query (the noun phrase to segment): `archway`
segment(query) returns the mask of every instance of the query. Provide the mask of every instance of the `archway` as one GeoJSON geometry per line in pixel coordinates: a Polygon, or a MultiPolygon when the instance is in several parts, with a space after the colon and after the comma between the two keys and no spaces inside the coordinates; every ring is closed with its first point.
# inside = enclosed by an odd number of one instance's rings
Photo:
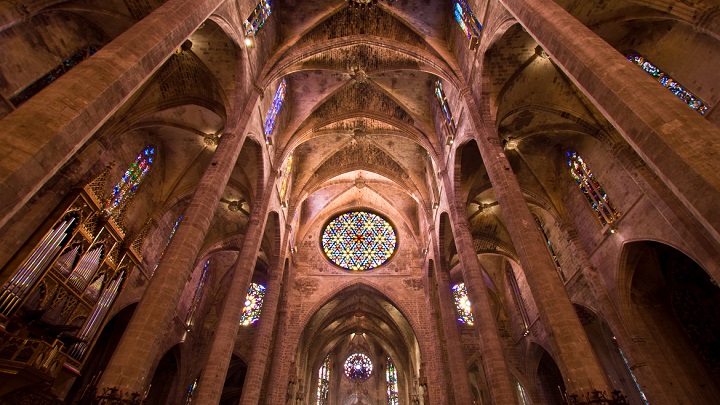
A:
{"type": "Polygon", "coordinates": [[[697,263],[677,249],[661,243],[649,241],[639,241],[626,245],[624,255],[627,276],[631,280],[629,293],[634,315],[638,321],[634,323],[647,329],[639,332],[658,343],[659,349],[653,356],[664,356],[674,378],[695,403],[720,403],[720,394],[715,384],[720,378],[720,289],[697,263]]]}
{"type": "Polygon", "coordinates": [[[235,355],[232,355],[231,363],[228,369],[227,376],[223,388],[219,405],[234,405],[238,404],[241,397],[245,378],[247,371],[247,364],[235,355]]]}
{"type": "Polygon", "coordinates": [[[563,397],[566,391],[565,385],[560,371],[554,360],[547,351],[542,350],[537,370],[536,381],[536,386],[543,403],[550,405],[565,405],[563,397]]]}
{"type": "Polygon", "coordinates": [[[177,383],[177,379],[180,367],[180,349],[178,345],[174,345],[171,349],[167,351],[158,364],[152,379],[148,395],[144,403],[151,405],[164,405],[175,390],[177,383]]]}

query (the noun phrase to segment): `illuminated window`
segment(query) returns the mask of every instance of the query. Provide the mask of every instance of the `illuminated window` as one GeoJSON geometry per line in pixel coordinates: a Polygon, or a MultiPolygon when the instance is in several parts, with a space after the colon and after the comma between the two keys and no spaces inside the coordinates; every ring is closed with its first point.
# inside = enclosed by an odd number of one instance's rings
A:
{"type": "Polygon", "coordinates": [[[290,181],[292,175],[293,165],[293,153],[292,151],[286,160],[284,169],[282,171],[282,175],[280,183],[279,196],[281,203],[284,203],[290,181]]]}
{"type": "Polygon", "coordinates": [[[441,81],[438,80],[436,83],[435,92],[436,97],[442,110],[445,117],[445,121],[444,124],[449,134],[449,136],[454,137],[456,134],[456,125],[452,114],[445,94],[443,88],[441,81]]]}
{"type": "Polygon", "coordinates": [[[183,217],[181,215],[174,224],[172,229],[169,235],[165,246],[160,254],[155,266],[152,271],[150,275],[151,278],[152,276],[159,266],[164,256],[164,254],[168,247],[183,217]]]}
{"type": "Polygon", "coordinates": [[[530,321],[526,305],[519,286],[518,282],[511,265],[508,263],[506,267],[506,275],[512,291],[516,305],[521,317],[525,331],[524,335],[529,334],[529,329],[530,321]]]}
{"type": "Polygon", "coordinates": [[[250,34],[255,35],[263,26],[270,15],[272,11],[271,2],[270,0],[261,0],[253,10],[250,15],[247,19],[243,24],[246,31],[245,34],[250,36],[250,34]]]}
{"type": "Polygon", "coordinates": [[[547,247],[550,254],[553,259],[558,273],[563,281],[566,281],[566,278],[562,271],[562,269],[558,259],[557,255],[551,242],[543,225],[538,217],[534,215],[534,218],[544,238],[547,247]]]}
{"type": "Polygon", "coordinates": [[[325,359],[322,365],[319,370],[318,375],[317,400],[317,405],[329,405],[328,393],[329,395],[330,369],[330,356],[328,355],[325,359]]]}
{"type": "Polygon", "coordinates": [[[379,266],[386,262],[392,255],[396,246],[396,234],[390,223],[378,215],[368,212],[359,212],[355,211],[343,214],[335,218],[325,227],[322,237],[322,246],[325,253],[332,262],[341,267],[348,270],[368,270],[379,266]]]}
{"type": "Polygon", "coordinates": [[[397,370],[390,357],[387,357],[386,376],[387,387],[388,401],[388,405],[399,405],[399,394],[398,387],[397,370]]]}
{"type": "Polygon", "coordinates": [[[644,392],[641,388],[639,383],[630,366],[629,363],[620,347],[615,336],[613,336],[613,342],[625,365],[642,400],[645,405],[650,405],[644,392]]]}
{"type": "Polygon", "coordinates": [[[355,353],[348,357],[344,364],[345,375],[350,379],[366,379],[371,376],[373,367],[371,360],[365,354],[359,353],[355,353]]]}
{"type": "Polygon", "coordinates": [[[479,38],[482,27],[465,0],[456,0],[454,7],[454,12],[455,18],[463,32],[471,42],[471,49],[475,49],[479,43],[479,38]]]}
{"type": "Polygon", "coordinates": [[[194,318],[198,307],[201,301],[203,294],[205,285],[207,281],[207,277],[209,272],[210,262],[209,258],[205,263],[202,270],[201,275],[199,280],[187,315],[185,325],[189,332],[194,323],[194,318]]]}
{"type": "Polygon", "coordinates": [[[117,185],[113,188],[112,195],[104,208],[107,213],[111,213],[126,203],[136,192],[138,188],[150,169],[154,161],[155,148],[151,146],[147,146],[136,158],[134,162],[127,170],[117,185]]]}
{"type": "Polygon", "coordinates": [[[599,219],[603,225],[613,222],[616,218],[620,217],[620,213],[616,211],[609,198],[598,181],[594,176],[581,157],[574,151],[567,151],[568,164],[572,176],[599,219]]]}
{"type": "Polygon", "coordinates": [[[259,319],[265,293],[265,287],[255,283],[251,283],[246,296],[246,300],[244,304],[243,312],[240,319],[240,323],[243,325],[248,325],[257,322],[259,319]]]}
{"type": "Polygon", "coordinates": [[[455,303],[456,309],[458,313],[458,321],[465,324],[472,325],[474,324],[474,320],[472,310],[471,303],[468,297],[467,291],[466,287],[464,283],[459,283],[452,287],[455,303]]]}
{"type": "Polygon", "coordinates": [[[186,394],[185,405],[189,405],[191,404],[199,382],[199,377],[194,380],[194,381],[189,387],[186,394]]]}
{"type": "Polygon", "coordinates": [[[276,123],[276,119],[279,112],[282,106],[286,93],[286,81],[283,77],[277,89],[274,97],[272,103],[271,107],[268,112],[264,125],[264,132],[266,137],[269,137],[272,133],[276,123]]]}
{"type": "Polygon", "coordinates": [[[99,50],[100,46],[90,45],[80,50],[65,60],[51,71],[25,88],[17,94],[8,99],[16,107],[22,104],[38,93],[72,68],[91,56],[99,50]]]}
{"type": "Polygon", "coordinates": [[[530,403],[527,396],[526,392],[524,388],[520,383],[520,382],[516,380],[516,386],[518,399],[518,403],[521,405],[529,405],[530,403]]]}
{"type": "Polygon", "coordinates": [[[632,62],[636,64],[653,77],[661,84],[682,100],[692,108],[697,111],[702,115],[710,108],[701,99],[686,89],[672,78],[642,56],[638,53],[632,52],[626,57],[632,62]]]}

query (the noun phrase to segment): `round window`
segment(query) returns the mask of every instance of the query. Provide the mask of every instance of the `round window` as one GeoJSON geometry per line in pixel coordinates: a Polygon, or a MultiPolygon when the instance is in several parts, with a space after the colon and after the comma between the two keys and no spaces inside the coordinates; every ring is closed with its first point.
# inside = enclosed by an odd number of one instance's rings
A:
{"type": "Polygon", "coordinates": [[[361,353],[355,353],[348,357],[344,364],[345,375],[351,379],[366,379],[370,377],[372,372],[373,366],[369,357],[361,353]]]}
{"type": "Polygon", "coordinates": [[[342,214],[331,220],[324,229],[321,242],[325,254],[335,264],[345,269],[359,271],[372,269],[385,263],[392,255],[395,250],[397,240],[395,231],[388,221],[376,214],[363,211],[354,211],[342,214]]]}

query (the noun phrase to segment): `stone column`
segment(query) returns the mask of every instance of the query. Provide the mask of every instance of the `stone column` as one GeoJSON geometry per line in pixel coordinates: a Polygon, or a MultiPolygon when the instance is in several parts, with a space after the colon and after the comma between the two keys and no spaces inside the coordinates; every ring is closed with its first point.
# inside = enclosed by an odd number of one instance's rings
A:
{"type": "Polygon", "coordinates": [[[246,123],[257,101],[257,95],[252,102],[248,102],[243,114],[233,118],[227,127],[229,131],[223,135],[214,154],[210,165],[206,168],[179,226],[160,265],[155,272],[130,322],[101,379],[99,387],[117,387],[126,392],[142,392],[150,382],[146,380],[162,354],[160,345],[164,343],[162,338],[172,324],[176,307],[208,230],[222,194],[230,177],[246,137],[243,129],[238,128],[237,122],[246,123]]]}
{"type": "Polygon", "coordinates": [[[122,104],[129,99],[183,42],[225,0],[170,0],[108,44],[96,54],[76,67],[0,121],[0,208],[0,227],[4,225],[95,133],[122,104]]]}
{"type": "Polygon", "coordinates": [[[270,181],[266,181],[261,199],[255,201],[248,226],[245,232],[242,247],[238,257],[232,269],[232,275],[229,289],[224,301],[206,365],[203,371],[198,387],[197,404],[214,404],[219,403],[238,332],[240,316],[241,316],[248,287],[251,281],[265,227],[270,197],[275,189],[270,181]]]}
{"type": "Polygon", "coordinates": [[[285,262],[283,254],[286,250],[291,227],[287,225],[283,245],[279,252],[272,252],[276,255],[276,262],[269,275],[262,310],[262,316],[258,323],[253,345],[253,349],[244,383],[240,401],[241,405],[259,404],[266,369],[268,364],[273,337],[281,294],[286,287],[282,282],[285,270],[285,262]]]}
{"type": "MultiPolygon", "coordinates": [[[[538,307],[540,318],[549,335],[553,354],[565,380],[565,384],[569,393],[581,394],[596,389],[607,391],[609,386],[584,330],[571,303],[541,234],[525,200],[523,193],[502,147],[497,131],[480,119],[479,113],[473,99],[465,92],[465,102],[468,109],[468,116],[474,128],[477,144],[510,236],[519,258],[531,291],[538,307]]],[[[459,230],[465,233],[466,226],[459,226],[459,230]]],[[[458,248],[459,253],[465,250],[458,248]]],[[[459,239],[461,234],[456,233],[459,239]]]]}
{"type": "Polygon", "coordinates": [[[467,371],[468,365],[465,360],[462,350],[462,343],[461,336],[458,329],[456,312],[453,303],[454,299],[451,290],[448,271],[443,262],[444,260],[440,255],[440,251],[436,248],[436,257],[438,258],[434,272],[437,285],[440,319],[445,336],[446,342],[444,349],[447,353],[450,381],[455,399],[455,403],[460,404],[472,404],[472,398],[470,384],[467,371]]]}
{"type": "Polygon", "coordinates": [[[705,120],[645,72],[625,59],[622,55],[552,0],[499,0],[544,49],[568,76],[597,107],[648,165],[684,205],[711,234],[715,241],[720,241],[720,211],[716,208],[720,198],[720,163],[715,153],[708,153],[708,149],[720,139],[720,129],[705,120]]]}
{"type": "MultiPolygon", "coordinates": [[[[491,403],[499,405],[517,404],[517,397],[500,335],[498,326],[483,277],[483,270],[478,260],[467,220],[460,212],[465,212],[465,208],[453,205],[450,209],[451,223],[452,230],[462,269],[463,278],[472,306],[476,329],[480,337],[480,346],[482,361],[491,397],[491,403]]],[[[443,180],[447,191],[453,190],[450,186],[447,174],[443,172],[443,180]]],[[[449,193],[454,199],[454,193],[449,193]]]]}

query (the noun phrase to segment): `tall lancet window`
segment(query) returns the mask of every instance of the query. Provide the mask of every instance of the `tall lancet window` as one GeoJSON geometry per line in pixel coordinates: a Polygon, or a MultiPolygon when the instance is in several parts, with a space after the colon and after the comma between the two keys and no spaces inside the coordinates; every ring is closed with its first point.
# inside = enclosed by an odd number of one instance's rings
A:
{"type": "Polygon", "coordinates": [[[399,405],[399,398],[398,383],[397,370],[395,366],[390,357],[387,357],[386,376],[387,387],[388,401],[388,405],[399,405]]]}
{"type": "Polygon", "coordinates": [[[329,405],[329,398],[330,368],[330,356],[328,355],[325,359],[320,368],[318,374],[317,399],[317,405],[329,405]]]}
{"type": "Polygon", "coordinates": [[[435,94],[439,104],[443,112],[445,119],[444,125],[448,132],[449,138],[454,138],[456,134],[456,125],[446,96],[442,85],[442,81],[438,80],[435,87],[435,94]]]}
{"type": "Polygon", "coordinates": [[[255,35],[263,26],[268,18],[272,12],[271,0],[261,0],[253,10],[247,19],[243,24],[246,31],[245,32],[246,35],[255,35]]]}
{"type": "Polygon", "coordinates": [[[113,189],[112,195],[105,205],[105,212],[110,213],[115,211],[128,203],[128,202],[136,192],[142,181],[146,176],[154,161],[155,152],[155,148],[151,146],[147,146],[136,158],[135,160],[127,170],[121,179],[113,189]]]}
{"type": "Polygon", "coordinates": [[[205,263],[202,270],[201,275],[199,280],[190,306],[187,314],[185,323],[187,332],[189,332],[194,324],[196,312],[199,305],[201,301],[204,291],[205,284],[206,284],[210,266],[210,258],[205,263]]]}
{"type": "Polygon", "coordinates": [[[455,18],[463,32],[470,42],[471,49],[475,49],[479,44],[479,38],[482,27],[478,20],[465,0],[457,0],[454,5],[454,12],[455,18]]]}
{"type": "Polygon", "coordinates": [[[460,283],[453,286],[452,288],[456,309],[458,313],[458,321],[465,324],[470,325],[474,325],[474,320],[472,310],[471,303],[469,299],[466,287],[464,283],[460,283]]]}
{"type": "Polygon", "coordinates": [[[258,321],[260,317],[262,305],[266,290],[264,286],[256,283],[251,283],[247,293],[242,314],[240,320],[240,325],[249,325],[258,321]]]}
{"type": "Polygon", "coordinates": [[[549,252],[554,261],[557,271],[563,281],[566,281],[566,278],[562,270],[558,257],[545,229],[545,228],[539,218],[535,215],[533,215],[536,222],[542,234],[549,252]]]}
{"type": "MultiPolygon", "coordinates": [[[[70,239],[77,225],[78,219],[76,215],[67,215],[57,222],[53,228],[43,238],[20,266],[12,277],[4,284],[0,293],[0,313],[8,318],[25,297],[31,287],[45,271],[52,261],[61,251],[63,247],[70,239]]],[[[77,246],[70,246],[64,254],[56,261],[55,268],[64,265],[68,268],[64,275],[68,275],[74,265],[78,250],[77,246]]]]}
{"type": "Polygon", "coordinates": [[[165,246],[161,252],[159,257],[150,275],[150,277],[152,277],[159,266],[170,243],[173,238],[178,227],[183,217],[181,216],[180,215],[174,224],[172,229],[169,235],[166,243],[165,246]]]}
{"type": "Polygon", "coordinates": [[[506,275],[512,291],[517,308],[521,316],[521,319],[525,330],[524,334],[525,336],[529,333],[529,329],[530,321],[528,311],[517,280],[511,265],[507,263],[506,270],[506,275]]]}
{"type": "Polygon", "coordinates": [[[273,131],[276,124],[276,120],[280,110],[283,104],[286,93],[286,80],[287,79],[283,78],[280,83],[277,89],[270,108],[267,114],[266,119],[264,125],[264,132],[266,137],[270,137],[273,131]]]}
{"type": "Polygon", "coordinates": [[[684,102],[703,116],[709,108],[700,98],[682,86],[670,76],[663,72],[656,66],[636,52],[630,52],[627,57],[629,61],[633,62],[658,81],[663,86],[669,90],[684,102]]]}
{"type": "Polygon", "coordinates": [[[590,205],[603,225],[606,225],[613,222],[616,218],[620,217],[620,213],[614,207],[609,198],[582,158],[575,151],[568,151],[567,154],[569,168],[572,176],[578,186],[585,196],[590,205]]]}
{"type": "Polygon", "coordinates": [[[281,177],[279,188],[279,196],[281,204],[284,206],[286,202],[285,198],[286,198],[289,186],[291,181],[293,168],[294,152],[291,152],[287,158],[285,162],[281,177]]]}

